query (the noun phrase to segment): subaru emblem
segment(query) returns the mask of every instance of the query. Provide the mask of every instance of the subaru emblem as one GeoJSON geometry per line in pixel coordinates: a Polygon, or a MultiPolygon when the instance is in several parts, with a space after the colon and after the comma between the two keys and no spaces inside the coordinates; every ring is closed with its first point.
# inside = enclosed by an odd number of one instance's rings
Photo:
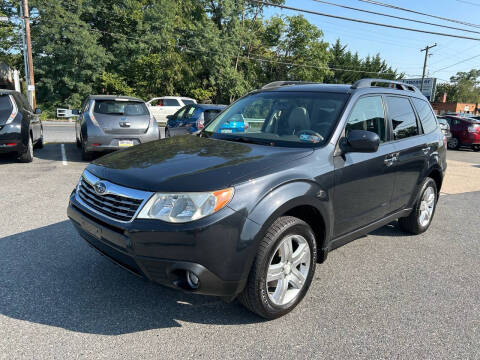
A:
{"type": "Polygon", "coordinates": [[[94,188],[95,192],[99,195],[102,195],[106,193],[107,189],[106,184],[102,182],[98,182],[94,184],[94,188]]]}

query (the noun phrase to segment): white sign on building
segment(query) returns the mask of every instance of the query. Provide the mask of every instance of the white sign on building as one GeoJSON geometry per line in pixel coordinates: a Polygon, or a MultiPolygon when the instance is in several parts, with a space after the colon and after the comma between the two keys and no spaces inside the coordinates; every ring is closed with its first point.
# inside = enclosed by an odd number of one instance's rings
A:
{"type": "MultiPolygon", "coordinates": [[[[437,78],[425,78],[424,80],[422,93],[431,101],[433,101],[435,96],[437,78]]],[[[422,78],[415,78],[413,79],[404,79],[400,80],[400,81],[410,85],[412,85],[418,88],[419,89],[421,89],[422,82],[422,78]]]]}

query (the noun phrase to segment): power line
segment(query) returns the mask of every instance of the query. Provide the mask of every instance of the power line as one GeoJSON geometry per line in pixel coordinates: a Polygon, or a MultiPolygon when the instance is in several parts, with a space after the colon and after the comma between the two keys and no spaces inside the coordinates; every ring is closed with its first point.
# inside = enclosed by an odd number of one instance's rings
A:
{"type": "Polygon", "coordinates": [[[480,54],[460,61],[456,63],[445,67],[434,71],[431,74],[436,73],[441,71],[455,66],[466,62],[476,58],[480,57],[480,54]]]}
{"type": "Polygon", "coordinates": [[[376,5],[390,8],[403,11],[417,14],[442,20],[460,24],[473,27],[480,28],[480,24],[474,24],[466,22],[459,20],[447,18],[435,15],[422,12],[414,10],[404,8],[389,4],[373,0],[359,0],[359,1],[376,5]]]}
{"type": "Polygon", "coordinates": [[[452,34],[435,32],[424,30],[405,27],[387,24],[374,22],[358,19],[335,15],[304,9],[283,5],[271,3],[266,1],[258,0],[250,0],[253,2],[269,6],[312,14],[321,16],[334,18],[348,21],[361,23],[378,26],[409,31],[430,34],[449,37],[471,40],[480,41],[480,38],[476,38],[460,35],[456,35],[452,34]]]}
{"type": "Polygon", "coordinates": [[[311,0],[316,2],[334,6],[347,9],[376,15],[392,18],[423,24],[444,28],[462,31],[467,32],[480,34],[480,31],[471,30],[469,29],[461,28],[424,21],[407,18],[393,15],[377,12],[348,6],[334,3],[328,1],[320,0],[311,0]]]}
{"type": "Polygon", "coordinates": [[[475,3],[470,1],[464,0],[456,0],[456,1],[467,4],[480,7],[480,4],[479,3],[475,3]]]}

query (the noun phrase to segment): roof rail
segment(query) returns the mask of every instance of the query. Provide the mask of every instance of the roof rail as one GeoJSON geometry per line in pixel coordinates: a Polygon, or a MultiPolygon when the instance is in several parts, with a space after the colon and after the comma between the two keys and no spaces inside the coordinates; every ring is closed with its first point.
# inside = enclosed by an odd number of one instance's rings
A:
{"type": "Polygon", "coordinates": [[[359,80],[352,85],[351,88],[354,89],[373,87],[377,83],[385,84],[389,84],[391,88],[399,90],[409,91],[421,93],[417,87],[398,81],[383,79],[368,78],[359,80]]]}
{"type": "Polygon", "coordinates": [[[299,81],[276,81],[267,84],[262,87],[261,89],[266,89],[284,86],[291,85],[301,85],[312,84],[316,84],[315,82],[299,81]]]}

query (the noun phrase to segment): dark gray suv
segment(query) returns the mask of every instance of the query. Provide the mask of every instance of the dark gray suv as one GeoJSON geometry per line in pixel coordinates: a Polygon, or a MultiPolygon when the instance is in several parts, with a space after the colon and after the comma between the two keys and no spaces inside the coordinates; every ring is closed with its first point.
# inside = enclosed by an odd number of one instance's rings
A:
{"type": "Polygon", "coordinates": [[[96,95],[91,95],[86,98],[83,103],[80,111],[75,112],[79,115],[76,122],[76,145],[81,148],[83,160],[90,160],[92,152],[106,152],[120,149],[159,139],[159,131],[157,123],[143,100],[137,98],[124,96],[96,95]]]}
{"type": "Polygon", "coordinates": [[[244,305],[261,316],[271,319],[287,314],[301,301],[311,284],[317,264],[326,260],[328,252],[397,219],[402,230],[418,235],[428,229],[433,218],[446,167],[446,141],[430,105],[418,89],[406,84],[383,80],[364,79],[351,86],[281,82],[270,84],[241,98],[226,109],[202,131],[193,136],[179,136],[141,145],[105,156],[87,166],[70,198],[68,215],[82,237],[94,248],[124,268],[158,283],[193,293],[221,296],[229,301],[237,297],[244,305]]]}

